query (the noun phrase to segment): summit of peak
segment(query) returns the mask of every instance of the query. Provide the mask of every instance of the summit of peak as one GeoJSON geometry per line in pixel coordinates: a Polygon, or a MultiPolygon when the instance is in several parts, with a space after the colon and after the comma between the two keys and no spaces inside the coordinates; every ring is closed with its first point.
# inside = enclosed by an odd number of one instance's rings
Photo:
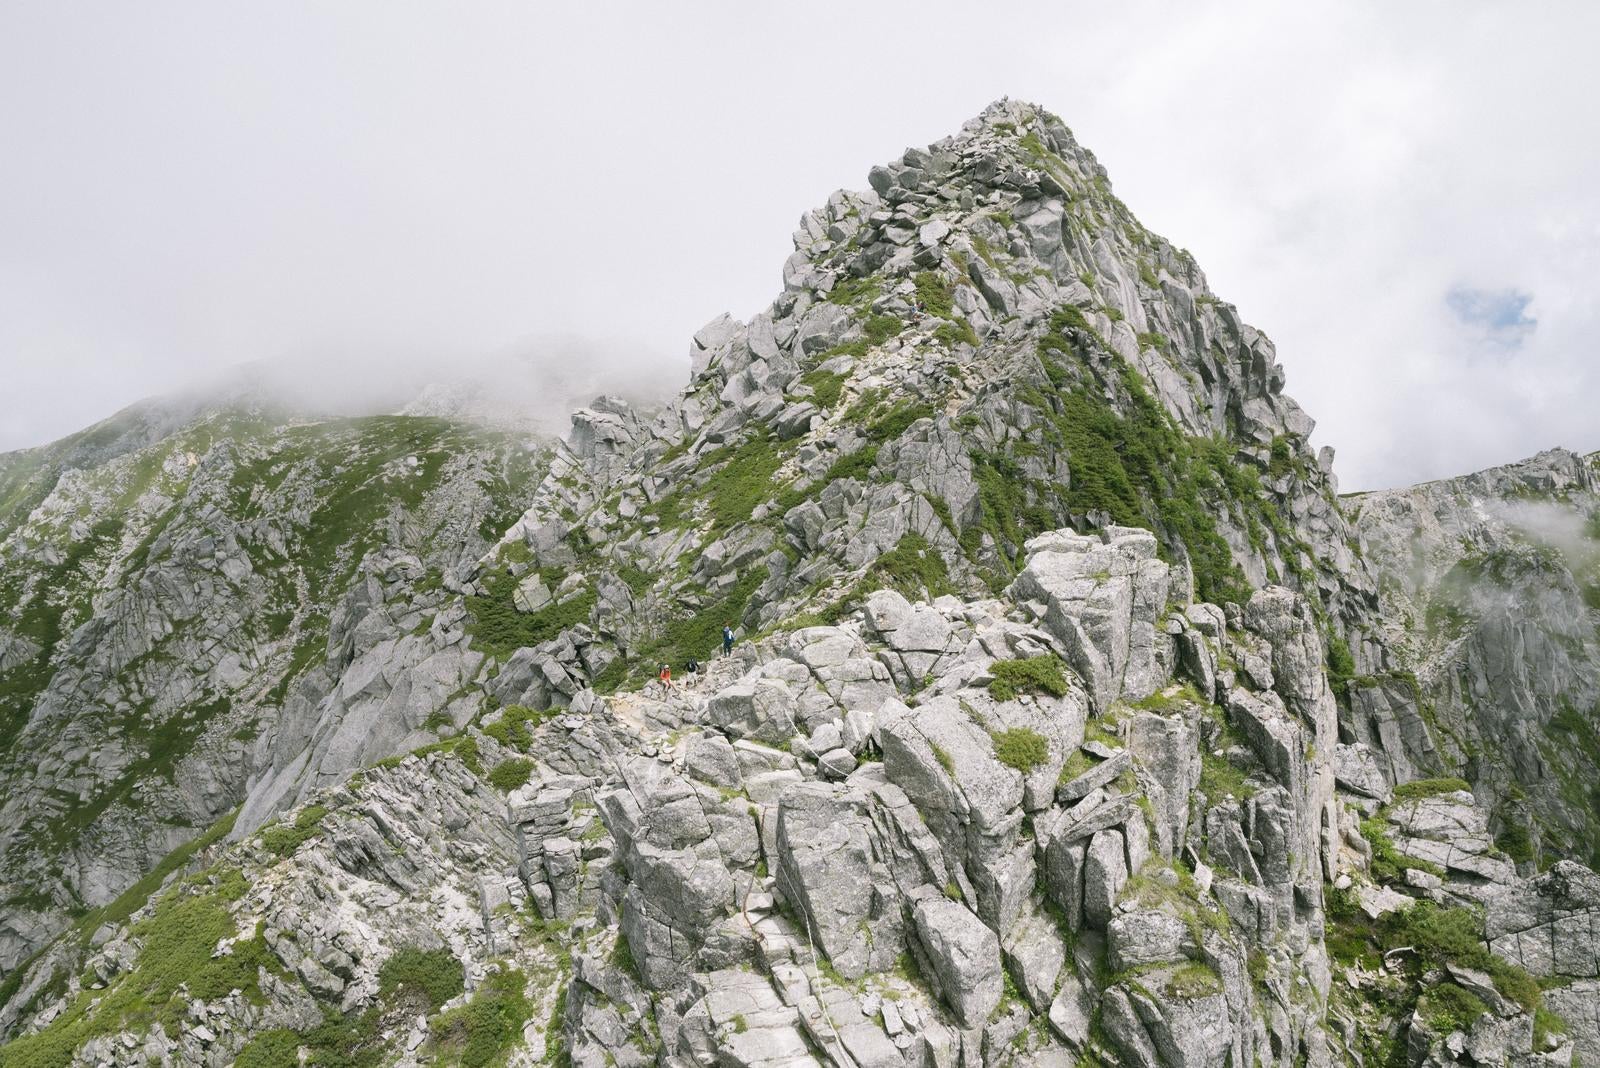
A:
{"type": "MultiPolygon", "coordinates": [[[[1059,118],[1029,102],[1002,99],[962,125],[957,133],[870,169],[866,190],[839,190],[799,220],[780,295],[746,323],[721,315],[694,334],[690,383],[673,405],[646,424],[598,436],[590,419],[576,425],[570,456],[510,537],[542,545],[580,524],[655,546],[646,571],[664,554],[708,554],[688,572],[695,583],[718,578],[709,559],[759,559],[789,515],[817,526],[791,548],[811,564],[770,563],[746,623],[764,627],[804,613],[845,611],[860,582],[913,531],[963,593],[998,588],[1008,580],[1029,535],[1057,527],[1149,526],[1172,558],[1192,558],[1197,588],[1209,599],[1245,598],[1244,587],[1286,574],[1309,587],[1313,569],[1298,547],[1272,532],[1289,528],[1281,514],[1318,507],[1332,492],[1331,471],[1306,446],[1313,422],[1282,390],[1284,378],[1270,341],[1212,295],[1193,257],[1144,227],[1111,192],[1104,170],[1059,118]],[[741,490],[712,505],[706,493],[726,484],[741,490]],[[839,512],[808,512],[826,498],[839,512]],[[642,468],[652,489],[634,491],[642,468]]],[[[1328,555],[1338,557],[1342,538],[1330,525],[1328,555]]]]}

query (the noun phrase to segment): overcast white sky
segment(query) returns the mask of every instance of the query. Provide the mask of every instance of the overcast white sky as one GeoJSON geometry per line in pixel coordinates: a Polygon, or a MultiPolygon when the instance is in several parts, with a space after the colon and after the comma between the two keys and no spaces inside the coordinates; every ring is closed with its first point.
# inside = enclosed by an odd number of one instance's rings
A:
{"type": "Polygon", "coordinates": [[[1058,113],[1110,169],[1115,189],[1148,226],[1195,252],[1216,290],[1276,340],[1292,393],[1320,422],[1315,441],[1335,445],[1347,490],[1459,473],[1557,445],[1598,449],[1600,229],[1600,5],[1589,3],[1101,3],[727,4],[363,3],[3,2],[0,12],[0,449],[36,444],[72,431],[128,403],[249,361],[312,360],[311,389],[342,367],[497,359],[536,391],[558,376],[597,374],[623,388],[680,381],[690,333],[721,310],[748,317],[775,296],[795,220],[837,186],[864,187],[868,167],[951,132],[996,96],[1027,97],[1058,113]]]}

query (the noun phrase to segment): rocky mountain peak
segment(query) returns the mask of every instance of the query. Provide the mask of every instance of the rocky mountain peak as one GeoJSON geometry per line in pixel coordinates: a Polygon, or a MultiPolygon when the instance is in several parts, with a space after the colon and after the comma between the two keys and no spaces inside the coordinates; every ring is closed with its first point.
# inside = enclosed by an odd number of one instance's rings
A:
{"type": "Polygon", "coordinates": [[[721,315],[694,335],[689,386],[669,408],[648,420],[614,409],[579,412],[572,437],[511,537],[532,559],[507,566],[602,575],[583,644],[590,668],[682,657],[688,650],[672,634],[674,609],[734,616],[756,630],[799,615],[839,613],[880,575],[914,558],[922,592],[998,590],[1016,573],[1025,540],[1053,527],[1147,526],[1207,599],[1245,601],[1251,585],[1289,581],[1341,615],[1363,612],[1372,594],[1335,501],[1329,454],[1313,458],[1304,442],[1313,424],[1287,395],[1271,342],[1210,293],[1191,256],[1145,230],[1111,194],[1101,168],[1056,118],[1028,104],[1001,100],[952,137],[870,171],[871,190],[839,192],[801,220],[779,297],[747,323],[721,315]]]}

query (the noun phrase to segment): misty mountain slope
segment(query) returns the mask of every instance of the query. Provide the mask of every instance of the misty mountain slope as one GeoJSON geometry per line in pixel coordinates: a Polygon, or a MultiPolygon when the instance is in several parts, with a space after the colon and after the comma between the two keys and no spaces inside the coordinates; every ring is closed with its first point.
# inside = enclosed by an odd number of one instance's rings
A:
{"type": "Polygon", "coordinates": [[[1542,851],[1600,862],[1600,685],[1600,474],[1595,457],[1554,450],[1520,463],[1407,489],[1359,495],[1346,503],[1360,533],[1365,554],[1379,573],[1389,640],[1414,665],[1431,714],[1430,730],[1451,765],[1472,780],[1481,797],[1495,808],[1500,843],[1517,859],[1536,859],[1542,851]]]}
{"type": "MultiPolygon", "coordinates": [[[[298,424],[258,411],[231,409],[170,414],[148,404],[54,447],[5,457],[6,505],[0,588],[0,799],[0,962],[9,967],[78,912],[107,903],[169,852],[239,804],[249,781],[304,744],[301,722],[367,647],[427,626],[446,593],[445,573],[477,557],[522,505],[519,494],[540,461],[520,439],[434,419],[383,417],[298,424]]],[[[428,715],[451,715],[446,696],[475,674],[479,658],[457,652],[445,694],[418,692],[370,742],[377,747],[417,735],[428,715]]],[[[408,640],[448,649],[426,634],[408,640]]]]}
{"type": "MultiPolygon", "coordinates": [[[[332,596],[324,663],[289,686],[271,731],[251,741],[239,809],[0,979],[0,1064],[404,1064],[938,1068],[1024,1066],[1563,1065],[1600,1054],[1600,876],[1567,859],[1539,874],[1504,855],[1466,782],[1422,777],[1449,757],[1430,731],[1413,650],[1384,617],[1385,602],[1302,411],[1287,397],[1271,343],[1214,296],[1189,256],[1139,226],[1062,122],[1028,103],[1000,101],[947,140],[905,155],[802,219],[778,300],[746,324],[722,316],[696,334],[686,390],[658,414],[605,398],[574,414],[573,430],[490,507],[472,475],[338,437],[281,443],[292,462],[220,463],[212,493],[241,488],[224,531],[278,532],[277,513],[324,500],[361,501],[330,546],[309,516],[295,527],[296,586],[332,596]],[[329,453],[369,476],[332,495],[313,476],[329,453]],[[734,655],[713,659],[725,622],[740,631],[734,655]],[[648,683],[666,662],[681,685],[648,683]]],[[[209,694],[222,661],[168,679],[209,694]]]]}

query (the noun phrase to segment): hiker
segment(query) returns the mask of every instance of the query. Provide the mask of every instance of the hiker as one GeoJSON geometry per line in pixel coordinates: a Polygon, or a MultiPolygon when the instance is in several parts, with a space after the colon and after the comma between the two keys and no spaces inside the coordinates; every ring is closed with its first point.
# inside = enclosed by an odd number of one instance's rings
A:
{"type": "Polygon", "coordinates": [[[687,676],[691,679],[697,678],[699,671],[699,664],[696,658],[690,657],[686,664],[686,670],[687,676]]]}
{"type": "Polygon", "coordinates": [[[663,662],[660,669],[659,679],[664,689],[670,690],[673,686],[670,665],[663,662]]]}
{"type": "Polygon", "coordinates": [[[730,625],[725,624],[723,631],[723,653],[725,658],[730,655],[734,642],[734,634],[730,625]]]}

